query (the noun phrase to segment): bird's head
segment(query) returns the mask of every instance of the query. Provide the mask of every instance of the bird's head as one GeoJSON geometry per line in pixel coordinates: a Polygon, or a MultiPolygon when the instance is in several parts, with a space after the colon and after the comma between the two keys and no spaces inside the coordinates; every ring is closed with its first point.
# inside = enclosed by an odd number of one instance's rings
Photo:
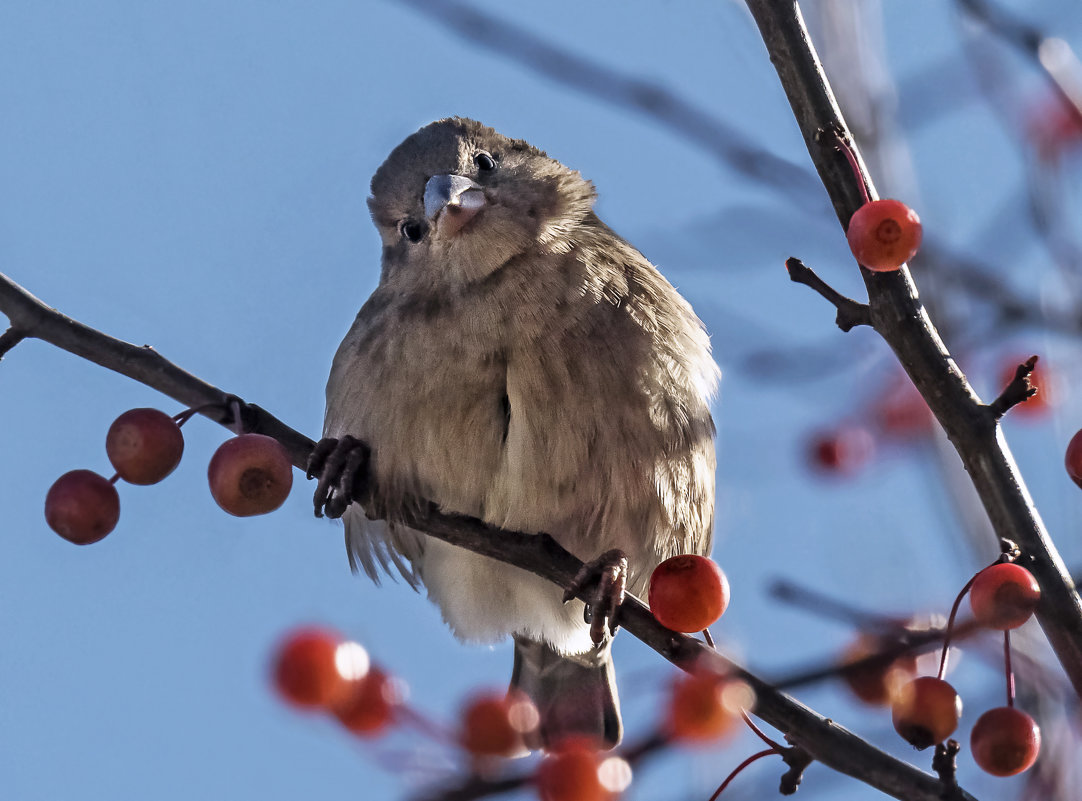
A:
{"type": "Polygon", "coordinates": [[[522,140],[513,140],[471,119],[450,118],[426,125],[394,149],[372,180],[369,206],[383,243],[383,280],[436,284],[468,284],[492,274],[517,256],[530,252],[567,252],[574,229],[591,210],[595,195],[592,185],[579,175],[522,140]]]}

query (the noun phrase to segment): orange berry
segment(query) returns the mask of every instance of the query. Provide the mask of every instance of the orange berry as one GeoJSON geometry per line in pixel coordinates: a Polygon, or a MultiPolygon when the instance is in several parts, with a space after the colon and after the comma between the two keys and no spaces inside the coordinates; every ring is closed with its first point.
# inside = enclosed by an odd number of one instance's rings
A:
{"type": "MultiPolygon", "coordinates": [[[[900,688],[912,679],[916,673],[916,657],[911,654],[904,654],[889,662],[843,672],[842,677],[850,689],[858,699],[869,705],[882,706],[890,705],[900,688]]],[[[854,662],[877,653],[892,645],[891,641],[861,634],[846,650],[843,659],[844,663],[854,662]]]]}
{"type": "Polygon", "coordinates": [[[312,627],[298,629],[287,636],[278,646],[273,663],[273,682],[282,698],[295,706],[303,708],[326,708],[341,692],[346,679],[341,674],[336,663],[337,652],[342,640],[338,635],[325,629],[312,627]]]}
{"type": "Polygon", "coordinates": [[[630,783],[631,769],[627,762],[618,757],[603,755],[590,742],[580,738],[570,738],[559,745],[543,759],[534,778],[535,784],[541,801],[611,801],[630,783]]]}
{"type": "Polygon", "coordinates": [[[467,702],[462,714],[462,727],[459,740],[465,749],[478,756],[512,756],[525,751],[524,736],[536,729],[539,723],[539,713],[529,698],[523,693],[513,691],[509,693],[487,693],[476,695],[467,702]]]}
{"type": "Polygon", "coordinates": [[[670,698],[668,727],[673,736],[679,740],[702,742],[713,740],[728,734],[741,719],[741,712],[754,704],[754,692],[742,681],[709,671],[703,670],[679,676],[673,686],[670,698]]]}
{"type": "Polygon", "coordinates": [[[962,701],[952,686],[944,680],[928,676],[924,676],[913,680],[900,688],[892,706],[892,718],[895,729],[908,743],[921,750],[944,741],[956,730],[962,709],[962,701]]]}
{"type": "Polygon", "coordinates": [[[402,700],[402,692],[396,681],[377,668],[371,667],[364,674],[346,682],[332,704],[332,711],[341,723],[353,733],[365,736],[372,736],[381,733],[393,723],[402,700]]]}
{"type": "Polygon", "coordinates": [[[980,716],[971,731],[971,748],[974,760],[984,771],[999,777],[1011,776],[1023,772],[1033,765],[1039,754],[1041,742],[1040,730],[1035,721],[1026,713],[1013,707],[998,707],[987,711],[980,716]]]}
{"type": "Polygon", "coordinates": [[[657,620],[674,631],[689,633],[701,631],[713,624],[724,612],[730,600],[730,590],[727,578],[716,563],[707,557],[691,554],[686,554],[669,558],[660,564],[651,576],[648,598],[650,608],[657,620]]]}
{"type": "Polygon", "coordinates": [[[1040,588],[1035,578],[1026,568],[1014,563],[998,563],[988,567],[978,573],[969,590],[971,608],[978,621],[989,628],[1004,630],[1014,629],[1026,622],[1032,615],[1040,601],[1040,588]]]}
{"type": "Polygon", "coordinates": [[[851,217],[847,231],[847,238],[852,252],[858,263],[872,271],[890,271],[898,269],[915,255],[921,244],[922,228],[918,215],[899,200],[883,199],[865,203],[851,217]]]}

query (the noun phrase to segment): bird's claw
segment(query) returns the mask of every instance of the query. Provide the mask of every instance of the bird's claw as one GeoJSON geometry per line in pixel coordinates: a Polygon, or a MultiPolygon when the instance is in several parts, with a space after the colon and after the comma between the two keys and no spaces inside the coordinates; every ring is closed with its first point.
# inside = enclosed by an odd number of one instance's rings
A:
{"type": "Polygon", "coordinates": [[[583,565],[574,578],[571,587],[565,591],[563,599],[565,603],[590,586],[590,598],[585,607],[585,621],[590,624],[591,639],[596,644],[602,643],[606,636],[614,636],[618,627],[618,613],[624,598],[628,568],[627,556],[618,549],[612,549],[583,565]]]}
{"type": "Polygon", "coordinates": [[[368,482],[369,447],[362,441],[349,435],[345,435],[340,438],[325,438],[320,440],[313,449],[309,457],[306,474],[309,480],[318,476],[319,480],[314,495],[315,516],[319,517],[340,518],[352,502],[364,499],[368,482]]]}

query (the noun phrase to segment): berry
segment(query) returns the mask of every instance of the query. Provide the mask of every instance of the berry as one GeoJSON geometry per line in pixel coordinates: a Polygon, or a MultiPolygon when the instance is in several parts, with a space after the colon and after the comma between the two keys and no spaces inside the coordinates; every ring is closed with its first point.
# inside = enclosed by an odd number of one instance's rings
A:
{"type": "Polygon", "coordinates": [[[858,263],[872,271],[890,271],[898,269],[915,255],[921,244],[922,229],[918,215],[900,201],[889,199],[866,202],[851,217],[847,232],[847,238],[852,252],[858,263]]]}
{"type": "Polygon", "coordinates": [[[981,624],[993,629],[1006,630],[1017,628],[1031,617],[1040,600],[1040,587],[1031,573],[1024,567],[1011,563],[998,563],[984,569],[977,574],[970,589],[970,603],[974,615],[981,624]]]}
{"type": "MultiPolygon", "coordinates": [[[[901,687],[913,679],[916,673],[916,657],[911,654],[904,654],[889,662],[873,664],[856,669],[843,671],[842,677],[850,689],[858,699],[869,705],[884,706],[891,704],[901,687]]],[[[853,662],[880,652],[890,647],[893,643],[889,640],[882,641],[869,635],[861,635],[846,649],[843,659],[844,663],[853,662]]]]}
{"type": "Polygon", "coordinates": [[[974,760],[983,770],[995,776],[1004,777],[1020,773],[1031,767],[1038,757],[1041,741],[1040,730],[1033,718],[1024,712],[1013,707],[997,707],[983,713],[974,725],[971,732],[971,748],[974,760]]]}
{"type": "Polygon", "coordinates": [[[47,523],[55,532],[68,541],[80,545],[92,544],[102,539],[114,529],[119,519],[119,496],[111,481],[90,470],[78,469],[64,474],[51,486],[46,496],[44,510],[47,523]]]}
{"type": "Polygon", "coordinates": [[[1065,459],[1066,470],[1073,481],[1080,487],[1082,487],[1082,430],[1079,430],[1072,438],[1066,450],[1065,459]]]}
{"type": "Polygon", "coordinates": [[[273,663],[273,683],[284,700],[300,708],[326,708],[340,695],[344,684],[347,680],[338,669],[337,658],[341,638],[333,632],[319,628],[300,628],[289,635],[279,644],[273,663]]]}
{"type": "Polygon", "coordinates": [[[536,729],[539,723],[539,713],[528,697],[521,693],[513,691],[509,693],[488,693],[477,695],[468,701],[463,711],[460,741],[463,747],[474,755],[510,757],[525,751],[524,735],[536,729]]]}
{"type": "Polygon", "coordinates": [[[160,410],[149,408],[135,408],[122,414],[111,424],[106,437],[106,452],[114,468],[121,478],[132,484],[147,485],[158,483],[170,474],[179,463],[184,449],[184,441],[180,428],[172,418],[160,410]]]}
{"type": "Polygon", "coordinates": [[[809,455],[813,466],[825,472],[841,474],[853,474],[869,461],[875,450],[874,438],[864,427],[848,425],[829,432],[821,432],[812,438],[809,448],[809,455]]]}
{"type": "Polygon", "coordinates": [[[631,769],[627,762],[618,757],[606,757],[597,751],[590,742],[579,738],[570,738],[557,746],[540,764],[534,779],[541,801],[611,801],[630,783],[631,769]]]}
{"type": "Polygon", "coordinates": [[[892,706],[892,718],[895,729],[905,740],[919,750],[943,742],[956,730],[962,709],[962,701],[952,686],[944,680],[928,676],[917,678],[900,688],[892,706]]]}
{"type": "Polygon", "coordinates": [[[703,742],[716,739],[730,732],[740,720],[742,711],[752,706],[754,702],[754,693],[745,683],[710,671],[696,671],[679,677],[673,686],[670,699],[668,729],[674,737],[681,740],[703,742]]]}
{"type": "Polygon", "coordinates": [[[718,565],[708,557],[691,554],[686,554],[669,558],[660,564],[653,572],[650,582],[648,600],[651,610],[659,622],[673,630],[688,633],[701,631],[712,625],[724,612],[730,600],[730,590],[727,578],[718,565]]]}
{"type": "Polygon", "coordinates": [[[392,724],[402,700],[402,692],[396,681],[389,677],[378,668],[372,667],[362,675],[345,682],[332,704],[332,711],[341,723],[353,733],[365,736],[377,735],[392,724]]]}
{"type": "Polygon", "coordinates": [[[213,456],[207,469],[212,496],[223,510],[236,516],[248,516],[272,512],[283,504],[292,486],[292,465],[285,450],[277,440],[261,434],[243,434],[223,442],[213,456]]]}

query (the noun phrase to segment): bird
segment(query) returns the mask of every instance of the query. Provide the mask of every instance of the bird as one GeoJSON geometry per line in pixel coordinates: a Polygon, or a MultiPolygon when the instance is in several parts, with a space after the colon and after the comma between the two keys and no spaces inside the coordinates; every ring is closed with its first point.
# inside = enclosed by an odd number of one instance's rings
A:
{"type": "MultiPolygon", "coordinates": [[[[396,573],[417,590],[423,587],[456,637],[481,644],[514,639],[514,660],[510,688],[527,694],[540,712],[535,747],[552,748],[568,737],[587,737],[600,748],[614,748],[623,735],[611,650],[615,624],[603,622],[578,600],[565,601],[561,588],[532,573],[430,537],[395,520],[395,512],[420,498],[502,529],[549,535],[589,565],[599,560],[621,573],[618,585],[641,597],[654,567],[674,554],[709,554],[713,535],[716,460],[711,406],[720,376],[704,325],[687,302],[648,259],[601,221],[594,210],[597,193],[591,182],[524,140],[510,138],[475,120],[455,116],[429,123],[394,148],[372,178],[368,206],[382,243],[380,279],[334,354],[327,386],[323,438],[314,451],[308,477],[317,476],[316,513],[343,517],[350,564],[373,578],[396,573]],[[368,494],[356,490],[358,472],[368,476],[368,494]]],[[[651,171],[665,169],[663,158],[642,166],[641,185],[649,191],[651,171]]]]}

